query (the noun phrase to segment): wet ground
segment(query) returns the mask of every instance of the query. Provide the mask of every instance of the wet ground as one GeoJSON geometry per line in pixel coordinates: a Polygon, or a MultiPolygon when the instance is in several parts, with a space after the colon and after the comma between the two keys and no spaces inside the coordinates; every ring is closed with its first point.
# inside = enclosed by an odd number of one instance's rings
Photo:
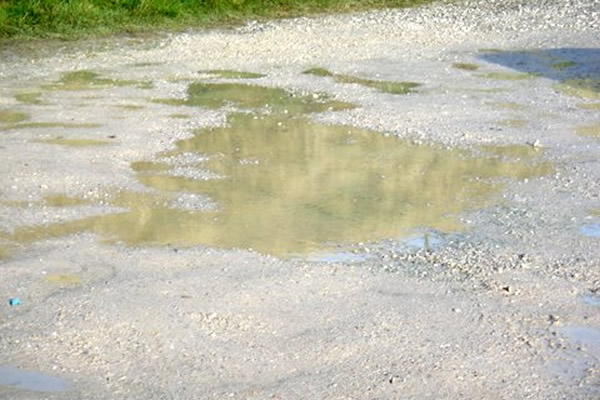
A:
{"type": "Polygon", "coordinates": [[[409,398],[593,398],[600,393],[599,358],[600,223],[599,56],[596,32],[523,32],[509,38],[481,32],[471,37],[433,36],[414,27],[403,33],[416,39],[391,44],[376,22],[362,24],[372,45],[352,51],[354,16],[338,20],[282,22],[279,28],[177,35],[143,44],[114,39],[101,50],[88,43],[72,44],[52,55],[7,49],[0,65],[0,152],[2,156],[0,204],[0,293],[5,295],[0,316],[0,394],[12,398],[77,398],[95,393],[93,398],[190,398],[307,398],[393,398],[404,392],[409,398]],[[306,42],[277,47],[282,39],[307,29],[338,32],[339,48],[328,49],[317,34],[306,42]]]}

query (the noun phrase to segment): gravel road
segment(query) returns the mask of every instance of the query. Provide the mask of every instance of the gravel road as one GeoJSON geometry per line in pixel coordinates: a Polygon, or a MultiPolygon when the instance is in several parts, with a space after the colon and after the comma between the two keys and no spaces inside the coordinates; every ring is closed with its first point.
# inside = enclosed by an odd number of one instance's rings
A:
{"type": "MultiPolygon", "coordinates": [[[[422,8],[251,23],[231,29],[65,43],[31,43],[0,50],[0,399],[596,399],[600,397],[600,7],[598,0],[467,0],[437,3],[422,8]],[[464,230],[450,234],[421,230],[412,237],[351,244],[346,260],[282,259],[247,249],[217,249],[206,246],[130,246],[72,227],[57,234],[19,235],[23,228],[107,215],[127,207],[113,202],[114,190],[149,192],[131,167],[133,162],[154,162],[199,128],[224,126],[232,106],[218,109],[187,107],[159,99],[185,99],[189,83],[202,79],[231,83],[229,78],[207,78],[199,71],[232,70],[262,74],[256,79],[232,79],[305,94],[320,93],[360,107],[312,115],[318,122],[366,128],[418,144],[483,153],[481,145],[499,149],[505,159],[534,152],[536,161],[551,164],[553,172],[537,178],[504,181],[503,189],[483,206],[459,214],[464,230]],[[302,72],[321,67],[333,73],[375,80],[420,82],[415,94],[395,95],[302,72]],[[94,71],[78,80],[67,81],[65,72],[94,71]],[[433,246],[422,246],[423,232],[433,235],[433,246]],[[8,298],[19,298],[21,305],[9,306],[8,298]]],[[[183,195],[175,201],[178,207],[199,211],[219,207],[203,196],[183,195]]],[[[185,173],[199,160],[188,154],[171,161],[185,173]]]]}

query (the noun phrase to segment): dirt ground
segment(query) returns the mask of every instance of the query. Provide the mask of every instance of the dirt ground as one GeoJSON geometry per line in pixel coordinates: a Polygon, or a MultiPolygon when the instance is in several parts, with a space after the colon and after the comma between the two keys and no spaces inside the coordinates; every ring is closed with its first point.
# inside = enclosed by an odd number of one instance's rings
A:
{"type": "MultiPolygon", "coordinates": [[[[595,1],[565,2],[490,1],[478,8],[468,1],[420,8],[249,24],[235,29],[70,43],[36,43],[0,49],[0,399],[600,399],[600,12],[595,1]],[[190,83],[242,83],[285,89],[296,95],[358,106],[308,115],[315,123],[363,128],[413,145],[468,152],[476,156],[548,166],[544,173],[519,176],[500,174],[486,200],[453,213],[459,230],[447,233],[424,222],[407,235],[347,242],[342,252],[325,257],[283,257],[253,245],[220,246],[218,241],[176,243],[159,239],[168,227],[144,200],[158,188],[135,169],[152,170],[198,128],[224,127],[238,107],[234,100],[219,107],[185,105],[190,83]],[[420,83],[411,94],[390,94],[371,81],[420,83]],[[113,221],[112,217],[134,207],[131,219],[113,221]],[[329,77],[302,73],[311,68],[328,69],[329,77]],[[134,193],[133,200],[118,200],[119,193],[134,193]],[[255,72],[241,76],[230,71],[255,72]]],[[[202,181],[213,178],[198,159],[183,161],[185,153],[172,165],[187,178],[202,181]]],[[[200,213],[218,206],[207,196],[183,194],[175,200],[178,207],[200,213]]],[[[440,201],[456,195],[443,187],[440,201]]]]}

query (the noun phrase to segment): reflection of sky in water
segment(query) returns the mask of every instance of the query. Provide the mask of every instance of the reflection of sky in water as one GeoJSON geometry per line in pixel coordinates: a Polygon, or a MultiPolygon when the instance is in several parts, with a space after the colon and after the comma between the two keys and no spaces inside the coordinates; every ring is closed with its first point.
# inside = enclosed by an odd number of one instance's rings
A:
{"type": "Polygon", "coordinates": [[[591,237],[595,237],[600,238],[600,223],[596,223],[592,224],[589,224],[585,225],[580,228],[580,233],[585,236],[591,237]]]}
{"type": "Polygon", "coordinates": [[[488,62],[504,66],[521,72],[539,74],[543,77],[558,81],[565,81],[570,79],[579,78],[600,79],[600,49],[588,48],[554,48],[552,49],[543,49],[516,51],[497,51],[483,52],[479,54],[480,58],[488,62]]]}
{"type": "Polygon", "coordinates": [[[59,378],[32,371],[27,371],[10,367],[4,367],[0,366],[0,385],[13,386],[21,389],[42,392],[52,392],[65,391],[70,389],[71,385],[67,382],[59,378]]]}
{"type": "Polygon", "coordinates": [[[550,49],[523,50],[519,51],[483,51],[478,55],[483,60],[522,72],[536,75],[556,81],[558,89],[568,94],[580,97],[595,99],[600,97],[600,49],[592,48],[554,48],[550,49]]]}
{"type": "Polygon", "coordinates": [[[596,295],[592,294],[588,294],[584,296],[583,297],[583,301],[588,304],[591,305],[596,306],[600,306],[600,297],[596,295]]]}

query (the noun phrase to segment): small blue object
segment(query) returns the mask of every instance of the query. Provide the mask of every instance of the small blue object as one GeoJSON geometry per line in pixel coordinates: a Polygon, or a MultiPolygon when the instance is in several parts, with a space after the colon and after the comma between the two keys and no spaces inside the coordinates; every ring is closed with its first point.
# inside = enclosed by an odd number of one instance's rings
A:
{"type": "Polygon", "coordinates": [[[21,305],[21,300],[18,298],[13,298],[9,299],[9,304],[10,306],[14,306],[21,305]]]}

